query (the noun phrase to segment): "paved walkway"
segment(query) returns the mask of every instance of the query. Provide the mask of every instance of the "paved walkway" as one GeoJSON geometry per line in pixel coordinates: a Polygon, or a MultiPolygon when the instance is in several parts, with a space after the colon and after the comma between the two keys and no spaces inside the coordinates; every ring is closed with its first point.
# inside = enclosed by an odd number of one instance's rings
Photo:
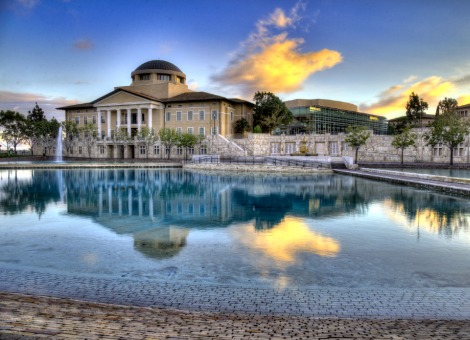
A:
{"type": "Polygon", "coordinates": [[[470,322],[450,320],[411,320],[328,318],[316,318],[296,316],[281,316],[185,311],[169,309],[119,306],[73,300],[0,293],[0,339],[38,339],[42,338],[63,339],[80,338],[85,339],[208,339],[212,338],[229,339],[393,339],[470,339],[470,322]]]}
{"type": "Polygon", "coordinates": [[[394,171],[368,169],[367,171],[363,170],[356,170],[334,169],[335,173],[354,176],[400,184],[447,193],[466,196],[470,196],[470,181],[467,183],[451,182],[449,181],[439,180],[439,176],[434,176],[419,174],[409,174],[411,175],[399,174],[394,171]]]}
{"type": "Polygon", "coordinates": [[[2,268],[0,274],[0,339],[55,338],[190,339],[206,338],[323,339],[470,339],[470,288],[381,289],[376,287],[364,288],[304,287],[277,289],[267,286],[263,287],[220,285],[83,276],[2,268]]]}

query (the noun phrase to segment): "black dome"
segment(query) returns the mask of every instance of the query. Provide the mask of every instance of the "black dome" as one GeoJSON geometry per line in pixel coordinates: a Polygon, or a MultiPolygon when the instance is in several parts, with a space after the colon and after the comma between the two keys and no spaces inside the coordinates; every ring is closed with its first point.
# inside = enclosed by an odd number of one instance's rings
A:
{"type": "Polygon", "coordinates": [[[173,71],[179,72],[183,73],[178,67],[171,63],[163,60],[153,60],[144,63],[137,67],[135,71],[146,70],[155,69],[173,71]]]}

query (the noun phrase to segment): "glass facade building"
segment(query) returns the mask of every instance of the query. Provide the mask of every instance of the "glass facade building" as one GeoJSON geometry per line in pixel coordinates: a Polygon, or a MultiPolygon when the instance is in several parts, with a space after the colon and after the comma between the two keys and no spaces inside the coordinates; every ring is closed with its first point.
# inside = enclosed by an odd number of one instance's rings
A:
{"type": "Polygon", "coordinates": [[[333,134],[344,133],[349,125],[356,125],[365,126],[376,134],[383,135],[388,133],[388,120],[384,117],[364,113],[336,108],[314,105],[316,106],[308,106],[288,107],[294,117],[293,123],[286,127],[284,133],[289,134],[307,133],[310,134],[323,134],[328,133],[333,134]]]}

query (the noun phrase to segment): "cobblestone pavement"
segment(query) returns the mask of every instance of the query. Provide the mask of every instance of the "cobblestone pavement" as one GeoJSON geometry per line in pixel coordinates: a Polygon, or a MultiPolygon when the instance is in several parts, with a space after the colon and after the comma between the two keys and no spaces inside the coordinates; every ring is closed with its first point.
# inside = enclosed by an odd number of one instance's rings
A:
{"type": "Polygon", "coordinates": [[[121,306],[47,297],[36,297],[16,294],[0,293],[0,339],[34,339],[39,338],[68,339],[72,338],[89,339],[206,339],[210,338],[233,339],[247,338],[252,339],[427,339],[470,339],[470,322],[462,320],[414,320],[327,318],[319,318],[279,315],[255,315],[243,313],[226,313],[183,311],[172,309],[121,306]]]}
{"type": "Polygon", "coordinates": [[[267,286],[263,287],[216,285],[119,278],[77,276],[59,273],[36,272],[27,270],[0,268],[0,314],[0,339],[25,339],[29,337],[64,338],[130,338],[167,339],[222,338],[321,338],[394,339],[470,339],[470,288],[439,288],[405,289],[306,287],[278,289],[267,286]],[[14,293],[29,294],[34,296],[18,295],[14,293]]]}

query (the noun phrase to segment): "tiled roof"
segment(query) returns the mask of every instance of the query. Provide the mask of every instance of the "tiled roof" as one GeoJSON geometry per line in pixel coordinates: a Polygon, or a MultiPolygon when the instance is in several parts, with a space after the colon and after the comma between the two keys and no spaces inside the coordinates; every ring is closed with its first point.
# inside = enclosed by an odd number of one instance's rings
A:
{"type": "Polygon", "coordinates": [[[252,103],[239,99],[230,98],[231,99],[220,96],[205,92],[186,92],[170,98],[162,100],[167,103],[182,102],[195,101],[205,101],[214,100],[218,101],[221,100],[230,102],[235,103],[244,103],[253,105],[252,103]]]}
{"type": "Polygon", "coordinates": [[[171,71],[182,72],[178,67],[171,63],[163,60],[152,60],[142,64],[138,67],[136,68],[134,72],[136,71],[147,70],[155,70],[153,69],[160,70],[164,70],[171,71]]]}

